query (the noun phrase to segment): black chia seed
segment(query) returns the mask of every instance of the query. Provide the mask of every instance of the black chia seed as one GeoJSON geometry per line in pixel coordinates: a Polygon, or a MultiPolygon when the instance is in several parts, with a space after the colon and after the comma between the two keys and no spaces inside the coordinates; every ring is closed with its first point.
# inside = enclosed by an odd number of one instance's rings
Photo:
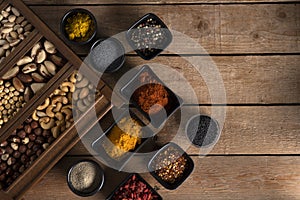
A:
{"type": "Polygon", "coordinates": [[[215,142],[216,138],[217,138],[219,133],[219,129],[217,123],[212,119],[208,116],[205,116],[201,115],[191,119],[187,127],[187,135],[190,141],[195,145],[200,147],[203,146],[207,146],[215,142]]]}
{"type": "Polygon", "coordinates": [[[93,65],[95,69],[101,72],[108,71],[112,71],[116,68],[117,68],[122,64],[122,60],[118,58],[124,55],[124,51],[117,42],[111,39],[107,39],[102,41],[97,45],[93,48],[90,54],[93,65]]]}

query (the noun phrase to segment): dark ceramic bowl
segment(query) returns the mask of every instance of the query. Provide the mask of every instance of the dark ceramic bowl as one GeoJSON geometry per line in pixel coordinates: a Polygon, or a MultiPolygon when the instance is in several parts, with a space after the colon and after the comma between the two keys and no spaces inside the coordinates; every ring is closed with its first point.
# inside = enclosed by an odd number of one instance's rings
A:
{"type": "Polygon", "coordinates": [[[219,139],[220,135],[220,131],[218,122],[214,119],[209,116],[200,114],[192,116],[187,123],[185,130],[187,136],[193,145],[197,147],[202,147],[207,148],[205,147],[210,147],[215,144],[219,139]]]}
{"type": "Polygon", "coordinates": [[[104,172],[100,165],[96,162],[92,160],[80,160],[72,165],[68,171],[67,177],[67,181],[68,185],[72,192],[73,192],[77,195],[84,197],[91,196],[95,194],[99,191],[100,191],[103,186],[104,182],[104,172]],[[90,163],[96,167],[97,171],[96,178],[95,176],[95,181],[92,187],[84,191],[80,191],[74,188],[74,187],[71,180],[72,171],[78,164],[86,162],[90,163]]]}
{"type": "Polygon", "coordinates": [[[181,107],[183,103],[183,99],[175,94],[175,93],[166,86],[164,84],[156,75],[151,69],[148,65],[144,65],[134,77],[122,88],[121,89],[121,94],[135,106],[148,120],[151,120],[151,124],[156,128],[157,128],[161,127],[168,118],[177,110],[181,107]],[[140,75],[145,72],[147,72],[150,76],[152,81],[153,80],[154,80],[159,84],[163,85],[169,95],[168,100],[168,104],[160,111],[156,113],[150,115],[150,114],[141,109],[137,102],[135,101],[131,98],[135,90],[139,88],[141,84],[139,80],[140,75]],[[166,115],[165,117],[165,113],[166,111],[166,115]]]}
{"type": "Polygon", "coordinates": [[[194,164],[192,159],[188,156],[186,152],[183,151],[177,144],[170,142],[163,146],[153,157],[148,164],[148,169],[151,175],[163,186],[167,189],[172,190],[173,190],[180,186],[189,176],[192,172],[194,168],[194,164]],[[182,176],[179,179],[178,177],[174,183],[171,183],[167,182],[160,178],[156,172],[155,165],[157,162],[158,156],[162,155],[169,147],[172,147],[178,151],[181,155],[185,157],[187,161],[187,164],[182,176]]]}
{"type": "Polygon", "coordinates": [[[97,152],[99,157],[110,166],[114,166],[115,169],[117,169],[121,170],[135,153],[140,151],[146,143],[147,139],[148,139],[153,135],[154,135],[152,131],[147,127],[146,126],[142,133],[141,144],[136,145],[135,149],[125,153],[120,157],[116,159],[111,157],[106,151],[105,148],[104,144],[108,144],[113,145],[107,136],[109,135],[113,127],[116,126],[119,121],[125,117],[131,117],[132,118],[136,120],[141,126],[145,126],[145,125],[137,116],[130,112],[130,116],[128,116],[126,112],[125,112],[121,114],[120,114],[119,118],[105,131],[105,133],[92,143],[92,147],[95,152],[97,152]]]}
{"type": "Polygon", "coordinates": [[[108,200],[114,200],[114,195],[115,197],[116,192],[118,192],[118,190],[126,184],[134,175],[136,176],[136,180],[143,182],[146,186],[146,189],[150,190],[151,192],[152,190],[152,196],[154,195],[158,197],[152,200],[162,200],[162,197],[143,179],[139,174],[135,173],[134,174],[130,174],[120,185],[119,183],[119,186],[114,189],[114,191],[105,199],[108,200]]]}
{"type": "Polygon", "coordinates": [[[121,68],[125,61],[125,51],[124,47],[121,43],[121,42],[116,39],[111,37],[111,38],[104,39],[100,39],[98,40],[92,45],[91,50],[89,55],[91,64],[94,69],[100,72],[111,73],[115,72],[121,68]]]}
{"type": "Polygon", "coordinates": [[[170,31],[160,18],[156,16],[156,15],[152,13],[149,13],[145,15],[131,26],[127,32],[126,35],[127,40],[130,45],[140,57],[146,60],[148,60],[152,59],[158,55],[171,43],[172,39],[172,35],[170,31]],[[152,23],[161,27],[157,28],[153,28],[153,37],[156,37],[156,35],[159,35],[158,39],[150,43],[152,36],[147,35],[147,30],[140,27],[147,23],[152,23]],[[143,48],[143,45],[149,45],[149,47],[150,48],[143,48]],[[143,38],[147,38],[145,37],[149,37],[150,40],[143,40],[143,38]]]}
{"type": "Polygon", "coordinates": [[[63,17],[60,24],[60,30],[63,36],[69,43],[77,45],[83,45],[89,43],[95,36],[97,32],[97,23],[95,18],[93,14],[89,11],[85,9],[80,8],[76,8],[76,9],[69,10],[63,17]],[[90,18],[91,18],[92,22],[91,26],[86,37],[82,38],[78,38],[73,40],[70,40],[66,31],[65,28],[68,22],[66,21],[71,17],[76,15],[79,13],[87,14],[90,18]]]}

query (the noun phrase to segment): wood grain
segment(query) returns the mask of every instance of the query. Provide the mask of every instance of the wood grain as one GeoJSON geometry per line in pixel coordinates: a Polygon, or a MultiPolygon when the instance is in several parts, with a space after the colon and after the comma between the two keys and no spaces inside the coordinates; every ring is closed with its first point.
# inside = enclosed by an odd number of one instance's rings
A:
{"type": "MultiPolygon", "coordinates": [[[[38,4],[46,4],[44,5],[55,4],[59,5],[72,4],[70,5],[79,4],[93,5],[102,4],[131,4],[135,5],[154,4],[160,4],[158,5],[165,4],[199,4],[204,3],[208,4],[213,3],[259,3],[280,2],[292,2],[289,0],[188,0],[190,1],[182,0],[151,0],[147,1],[133,0],[120,1],[114,0],[75,0],[77,1],[71,0],[50,0],[46,1],[40,0],[24,0],[25,3],[29,5],[38,4]]],[[[297,0],[294,2],[298,2],[297,0]]]]}
{"type": "Polygon", "coordinates": [[[124,67],[117,73],[114,76],[108,75],[103,76],[104,81],[118,92],[127,82],[122,80],[120,84],[116,84],[121,77],[125,77],[125,73],[134,68],[146,64],[152,66],[156,73],[164,82],[168,86],[176,93],[183,98],[185,103],[202,104],[220,103],[221,104],[269,104],[282,103],[300,103],[300,73],[299,69],[300,63],[300,56],[211,56],[212,64],[204,62],[209,57],[171,57],[161,56],[150,61],[145,61],[138,57],[127,57],[124,67]],[[217,81],[216,76],[219,72],[222,77],[226,94],[226,100],[213,93],[214,91],[219,89],[221,85],[217,81]],[[199,61],[200,65],[192,65],[190,62],[194,60],[199,61]],[[199,99],[192,98],[191,92],[195,92],[195,96],[199,99]],[[212,100],[212,95],[219,97],[212,100]],[[201,74],[197,71],[195,67],[200,69],[201,74]],[[208,77],[211,72],[213,77],[208,77]],[[187,89],[189,83],[191,89],[187,89]],[[162,67],[167,65],[167,68],[162,67]]]}
{"type": "MultiPolygon", "coordinates": [[[[196,41],[187,44],[184,35],[177,35],[173,38],[172,49],[177,52],[189,54],[196,54],[200,51],[194,48],[198,42],[209,54],[272,53],[299,53],[300,49],[299,36],[300,4],[273,4],[241,5],[169,5],[157,6],[153,5],[145,6],[81,6],[93,12],[98,22],[98,37],[107,37],[125,31],[138,19],[145,14],[151,12],[155,13],[167,24],[170,29],[175,30],[186,35],[186,38],[191,38],[196,41]]],[[[53,31],[60,35],[59,27],[59,23],[64,13],[77,6],[30,6],[33,10],[42,20],[48,24],[53,31]]],[[[74,51],[79,54],[84,54],[88,52],[90,45],[86,45],[85,47],[71,46],[74,51]]]]}
{"type": "MultiPolygon", "coordinates": [[[[178,189],[171,191],[165,189],[148,173],[141,175],[148,181],[152,187],[157,185],[160,189],[159,194],[165,199],[228,199],[278,199],[295,200],[300,198],[300,188],[299,184],[300,180],[300,158],[290,156],[284,157],[262,156],[245,157],[241,156],[228,157],[224,156],[210,157],[206,157],[202,158],[193,156],[195,168],[192,174],[178,189]]],[[[75,158],[65,157],[47,174],[41,182],[25,194],[24,200],[57,199],[65,199],[66,197],[70,200],[81,199],[71,192],[68,187],[66,181],[67,170],[70,165],[77,160],[90,157],[75,158]]],[[[118,173],[108,168],[104,168],[105,174],[107,178],[103,189],[95,195],[85,199],[103,199],[127,176],[123,173],[118,173]]]]}
{"type": "MultiPolygon", "coordinates": [[[[264,106],[248,106],[242,107],[230,106],[226,108],[226,117],[223,129],[219,140],[212,150],[210,149],[200,149],[190,145],[184,130],[186,122],[183,119],[183,127],[179,127],[180,121],[180,113],[178,112],[168,120],[163,129],[157,134],[158,138],[157,144],[161,145],[172,140],[179,130],[177,137],[173,140],[180,143],[184,147],[191,146],[186,150],[190,154],[196,154],[198,155],[207,153],[220,155],[229,154],[300,154],[300,125],[299,121],[300,115],[300,106],[272,106],[268,107],[264,106]]],[[[214,117],[221,123],[222,117],[218,112],[223,107],[191,107],[193,106],[184,109],[193,113],[195,109],[199,109],[200,113],[211,115],[213,108],[214,110],[214,117]]],[[[90,154],[82,143],[80,141],[67,155],[88,155],[90,154]]],[[[99,132],[95,131],[87,134],[86,138],[90,139],[99,132]]],[[[110,121],[106,118],[103,118],[103,121],[110,121]]]]}

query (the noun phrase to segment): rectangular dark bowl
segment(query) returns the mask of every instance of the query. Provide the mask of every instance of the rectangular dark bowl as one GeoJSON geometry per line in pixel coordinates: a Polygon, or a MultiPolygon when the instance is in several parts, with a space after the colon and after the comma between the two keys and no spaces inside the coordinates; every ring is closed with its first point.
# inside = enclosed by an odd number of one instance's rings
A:
{"type": "Polygon", "coordinates": [[[168,104],[164,107],[166,111],[166,119],[164,115],[164,110],[162,110],[155,114],[152,114],[153,119],[151,123],[155,128],[159,128],[175,111],[181,107],[183,103],[183,99],[177,95],[165,85],[151,69],[148,65],[144,65],[132,79],[122,88],[121,89],[121,94],[128,100],[149,120],[151,120],[150,115],[141,109],[137,102],[131,99],[131,95],[133,94],[136,89],[140,87],[139,77],[143,72],[147,72],[152,78],[152,79],[157,81],[160,84],[164,86],[169,95],[168,102],[168,104]]]}
{"type": "Polygon", "coordinates": [[[171,142],[166,144],[153,156],[153,158],[149,161],[148,165],[148,169],[150,173],[160,184],[166,188],[166,189],[173,190],[180,186],[188,177],[192,172],[194,168],[194,163],[193,161],[182,148],[177,145],[177,144],[171,142]],[[159,155],[163,152],[169,147],[173,147],[183,155],[187,160],[187,167],[184,171],[182,177],[173,183],[169,183],[161,179],[157,174],[154,169],[153,165],[156,161],[158,155],[159,155]]]}
{"type": "Polygon", "coordinates": [[[159,17],[152,13],[149,13],[145,15],[131,26],[128,30],[126,34],[126,36],[127,40],[130,45],[140,57],[146,60],[149,60],[155,57],[159,54],[171,43],[172,39],[172,35],[170,31],[164,23],[159,17]],[[165,37],[166,35],[165,39],[161,45],[161,48],[153,48],[153,52],[152,53],[148,55],[144,53],[141,49],[139,49],[131,38],[132,34],[133,34],[133,30],[137,28],[140,24],[145,23],[148,19],[152,19],[156,20],[161,27],[160,28],[164,31],[165,37]]]}
{"type": "MultiPolygon", "coordinates": [[[[96,140],[92,143],[92,146],[93,150],[99,154],[100,160],[104,161],[110,166],[114,166],[116,170],[117,169],[121,170],[123,168],[133,155],[133,153],[138,152],[140,151],[146,142],[149,138],[141,138],[141,144],[137,145],[134,150],[127,152],[120,157],[119,159],[115,159],[110,156],[110,155],[106,153],[105,148],[103,145],[106,142],[110,142],[110,140],[106,137],[110,132],[115,125],[123,118],[126,117],[131,117],[137,121],[141,126],[145,126],[145,125],[134,113],[130,113],[130,116],[128,116],[126,112],[123,112],[115,122],[96,140]]],[[[154,135],[152,131],[147,127],[145,127],[145,131],[143,132],[143,136],[148,136],[154,135]]]]}
{"type": "Polygon", "coordinates": [[[158,196],[157,200],[162,200],[163,198],[147,183],[138,173],[135,173],[131,174],[115,188],[113,192],[105,199],[108,200],[112,200],[112,199],[114,195],[120,188],[121,187],[126,184],[129,179],[131,179],[132,176],[135,175],[137,179],[138,180],[144,183],[144,184],[148,187],[146,188],[151,190],[153,194],[158,196]]]}

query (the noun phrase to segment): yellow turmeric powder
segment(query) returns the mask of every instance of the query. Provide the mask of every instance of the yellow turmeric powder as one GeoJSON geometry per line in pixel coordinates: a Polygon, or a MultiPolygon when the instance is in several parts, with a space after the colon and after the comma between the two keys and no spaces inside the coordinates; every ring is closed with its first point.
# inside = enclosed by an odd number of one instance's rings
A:
{"type": "Polygon", "coordinates": [[[114,126],[108,136],[109,140],[113,143],[113,145],[109,145],[105,144],[104,145],[106,151],[112,158],[117,159],[119,158],[127,152],[135,149],[136,145],[141,143],[141,136],[142,134],[141,127],[137,121],[128,117],[127,119],[126,117],[121,119],[117,127],[117,125],[114,126]]]}
{"type": "Polygon", "coordinates": [[[68,22],[65,27],[65,29],[67,33],[70,40],[74,40],[83,41],[89,38],[93,32],[93,23],[89,15],[84,13],[78,13],[67,19],[67,23],[68,22]]]}

